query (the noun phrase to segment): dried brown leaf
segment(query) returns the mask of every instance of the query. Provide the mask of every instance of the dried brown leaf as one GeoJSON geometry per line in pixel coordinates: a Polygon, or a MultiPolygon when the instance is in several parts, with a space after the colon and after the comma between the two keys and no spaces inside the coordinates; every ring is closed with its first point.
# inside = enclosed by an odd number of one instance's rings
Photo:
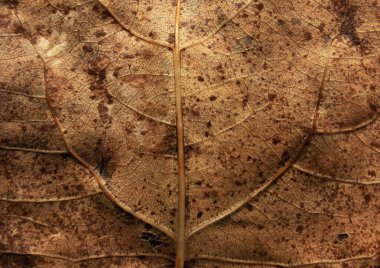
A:
{"type": "Polygon", "coordinates": [[[379,191],[380,155],[379,26],[379,5],[377,1],[351,0],[296,1],[236,0],[185,1],[51,0],[1,0],[0,5],[0,188],[1,208],[0,265],[7,267],[96,267],[100,266],[137,267],[189,266],[194,267],[286,267],[301,266],[324,267],[375,267],[378,263],[380,240],[380,200],[379,191]]]}

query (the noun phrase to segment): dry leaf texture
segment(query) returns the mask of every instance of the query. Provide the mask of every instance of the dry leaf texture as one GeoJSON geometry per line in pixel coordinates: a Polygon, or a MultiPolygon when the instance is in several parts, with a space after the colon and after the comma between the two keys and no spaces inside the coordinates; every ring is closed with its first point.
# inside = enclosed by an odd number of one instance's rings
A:
{"type": "Polygon", "coordinates": [[[380,237],[380,91],[379,87],[380,67],[380,3],[375,0],[274,0],[66,0],[0,0],[0,217],[0,267],[200,267],[375,267],[379,265],[380,237]]]}

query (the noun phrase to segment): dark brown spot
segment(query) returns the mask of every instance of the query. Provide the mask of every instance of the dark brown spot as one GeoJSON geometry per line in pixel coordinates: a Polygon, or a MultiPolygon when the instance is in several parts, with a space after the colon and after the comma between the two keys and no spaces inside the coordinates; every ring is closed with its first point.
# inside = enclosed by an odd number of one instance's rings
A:
{"type": "Polygon", "coordinates": [[[114,71],[113,72],[113,76],[117,78],[118,78],[120,74],[120,69],[121,71],[122,67],[116,67],[114,71]]]}
{"type": "Polygon", "coordinates": [[[245,208],[249,211],[253,211],[254,208],[252,204],[248,203],[245,205],[245,208]]]}
{"type": "Polygon", "coordinates": [[[340,32],[348,37],[353,45],[360,45],[361,41],[357,34],[355,26],[355,20],[354,13],[352,12],[350,12],[346,18],[342,23],[340,28],[340,32]]]}
{"type": "Polygon", "coordinates": [[[340,233],[339,235],[338,233],[337,240],[338,242],[342,242],[348,239],[349,237],[350,236],[346,233],[340,233]]]}
{"type": "Polygon", "coordinates": [[[123,57],[127,59],[131,59],[135,58],[135,55],[125,54],[123,57]]]}
{"type": "Polygon", "coordinates": [[[195,180],[195,185],[200,186],[204,183],[203,182],[202,180],[197,180],[196,182],[195,180]]]}
{"type": "Polygon", "coordinates": [[[102,81],[103,80],[105,80],[106,76],[106,70],[105,69],[101,69],[98,74],[98,78],[102,81]]]}
{"type": "Polygon", "coordinates": [[[202,76],[198,76],[197,79],[198,81],[203,82],[204,82],[204,78],[202,76]]]}
{"type": "Polygon", "coordinates": [[[108,169],[108,165],[110,160],[110,158],[104,157],[102,157],[97,169],[99,170],[99,173],[103,179],[107,179],[106,180],[110,178],[110,174],[108,169]]]}
{"type": "Polygon", "coordinates": [[[106,36],[106,32],[102,30],[98,30],[95,32],[95,36],[99,38],[100,37],[106,36]]]}
{"type": "Polygon", "coordinates": [[[368,175],[372,177],[376,177],[377,174],[376,173],[374,170],[369,170],[368,173],[368,175]]]}
{"type": "Polygon", "coordinates": [[[218,98],[214,95],[213,95],[209,97],[209,98],[210,101],[214,101],[218,98]]]}
{"type": "Polygon", "coordinates": [[[151,59],[154,55],[153,51],[152,51],[148,49],[144,49],[143,51],[142,49],[142,54],[145,59],[151,59]]]}
{"type": "Polygon", "coordinates": [[[343,19],[343,20],[340,27],[340,33],[348,37],[350,41],[353,45],[360,45],[361,41],[357,34],[356,29],[356,21],[355,16],[357,7],[354,7],[356,6],[350,4],[349,1],[345,0],[332,0],[332,7],[334,11],[337,15],[343,19]]]}
{"type": "Polygon", "coordinates": [[[308,32],[304,32],[304,38],[307,42],[308,41],[312,39],[312,34],[311,33],[307,31],[308,32]]]}
{"type": "Polygon", "coordinates": [[[108,10],[104,10],[101,15],[102,17],[102,19],[106,19],[111,17],[111,15],[108,10]]]}
{"type": "Polygon", "coordinates": [[[143,232],[141,236],[141,240],[146,241],[147,241],[152,248],[156,248],[160,246],[162,244],[162,240],[161,239],[160,234],[155,234],[151,232],[143,232]]]}
{"type": "MultiPolygon", "coordinates": [[[[26,267],[31,268],[38,267],[36,261],[36,260],[35,256],[31,255],[20,255],[14,254],[16,255],[10,254],[3,254],[0,263],[6,265],[1,267],[26,267]]],[[[3,244],[1,242],[0,244],[0,250],[4,249],[2,248],[3,244]]]]}
{"type": "Polygon", "coordinates": [[[363,195],[365,196],[363,197],[366,204],[367,203],[368,204],[372,199],[371,195],[369,194],[365,194],[367,195],[363,195]]]}
{"type": "Polygon", "coordinates": [[[84,44],[82,48],[83,50],[84,51],[89,53],[93,52],[94,49],[93,48],[90,44],[84,44]]]}
{"type": "Polygon", "coordinates": [[[172,210],[171,208],[170,215],[173,217],[177,216],[176,215],[176,210],[174,207],[172,210]]]}
{"type": "Polygon", "coordinates": [[[302,233],[304,228],[303,225],[297,225],[296,230],[297,233],[302,233]]]}
{"type": "Polygon", "coordinates": [[[155,153],[168,155],[172,155],[176,153],[177,149],[177,141],[176,134],[170,130],[168,130],[166,134],[162,139],[162,140],[155,145],[154,146],[152,149],[152,152],[155,153]]]}
{"type": "Polygon", "coordinates": [[[99,114],[101,121],[103,124],[112,123],[112,117],[110,117],[108,113],[109,109],[108,108],[105,104],[104,100],[101,100],[97,106],[99,114]]]}
{"type": "Polygon", "coordinates": [[[175,40],[175,34],[174,33],[170,33],[168,36],[167,41],[168,43],[173,44],[175,40]]]}
{"type": "Polygon", "coordinates": [[[9,5],[14,7],[18,5],[19,4],[19,0],[5,0],[5,3],[9,5]]]}
{"type": "Polygon", "coordinates": [[[258,3],[257,5],[256,3],[256,7],[260,12],[264,7],[265,6],[261,3],[258,3]]]}
{"type": "Polygon", "coordinates": [[[324,31],[325,23],[322,23],[317,27],[320,32],[323,32],[324,31]]]}
{"type": "Polygon", "coordinates": [[[26,29],[21,25],[17,25],[15,29],[15,33],[20,34],[27,32],[26,31],[26,29]]]}
{"type": "Polygon", "coordinates": [[[269,101],[273,101],[276,97],[276,94],[272,93],[268,94],[268,99],[269,101]]]}
{"type": "Polygon", "coordinates": [[[290,155],[288,151],[284,151],[282,154],[281,159],[279,163],[281,165],[285,165],[285,163],[289,161],[290,157],[290,155]]]}
{"type": "Polygon", "coordinates": [[[283,25],[285,23],[284,20],[280,19],[278,19],[277,22],[279,25],[283,25]]]}
{"type": "Polygon", "coordinates": [[[200,112],[198,110],[192,109],[190,111],[193,116],[200,116],[200,112]]]}
{"type": "Polygon", "coordinates": [[[203,213],[204,212],[200,211],[197,213],[197,217],[198,219],[202,217],[203,213]]]}
{"type": "Polygon", "coordinates": [[[373,97],[368,97],[367,100],[367,104],[368,104],[370,109],[375,112],[377,113],[380,112],[380,105],[377,99],[373,97]]]}
{"type": "Polygon", "coordinates": [[[224,72],[222,64],[219,64],[216,68],[217,71],[221,73],[225,73],[224,72]]]}

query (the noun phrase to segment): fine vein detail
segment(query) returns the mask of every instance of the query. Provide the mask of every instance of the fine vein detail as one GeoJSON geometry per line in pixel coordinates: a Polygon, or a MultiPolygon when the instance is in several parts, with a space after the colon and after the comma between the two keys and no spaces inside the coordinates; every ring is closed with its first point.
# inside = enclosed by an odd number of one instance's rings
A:
{"type": "Polygon", "coordinates": [[[336,37],[333,37],[331,40],[328,48],[326,60],[322,75],[321,80],[318,91],[317,97],[310,129],[307,135],[302,142],[298,147],[293,157],[281,168],[263,184],[259,188],[252,192],[249,196],[228,209],[218,216],[205,222],[197,227],[191,230],[186,234],[187,238],[188,238],[206,227],[226,217],[236,211],[259,194],[265,190],[273,184],[277,180],[290,170],[304,151],[310,141],[316,133],[316,129],[319,116],[319,111],[321,103],[324,86],[325,81],[327,76],[331,53],[331,48],[332,44],[336,37]]]}

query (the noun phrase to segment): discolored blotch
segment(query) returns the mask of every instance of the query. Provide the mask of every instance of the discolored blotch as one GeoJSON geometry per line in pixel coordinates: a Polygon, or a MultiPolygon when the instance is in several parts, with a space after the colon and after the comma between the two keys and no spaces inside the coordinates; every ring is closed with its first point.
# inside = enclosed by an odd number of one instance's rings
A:
{"type": "Polygon", "coordinates": [[[202,217],[203,216],[203,212],[202,211],[198,211],[197,216],[198,219],[202,217]]]}
{"type": "Polygon", "coordinates": [[[151,232],[143,232],[141,236],[141,240],[143,241],[147,241],[152,248],[156,248],[163,244],[160,236],[159,234],[155,234],[151,232]]]}
{"type": "Polygon", "coordinates": [[[350,236],[346,233],[341,233],[337,235],[337,240],[338,242],[342,242],[348,239],[349,237],[350,236]]]}
{"type": "Polygon", "coordinates": [[[154,57],[154,55],[153,51],[148,49],[144,49],[143,51],[142,49],[142,55],[144,59],[150,59],[154,57]]]}
{"type": "Polygon", "coordinates": [[[144,228],[148,230],[151,230],[153,228],[150,224],[146,223],[145,222],[144,228]]]}
{"type": "Polygon", "coordinates": [[[168,36],[167,41],[169,44],[173,44],[175,40],[175,34],[174,33],[170,33],[168,36]]]}
{"type": "Polygon", "coordinates": [[[165,136],[156,144],[154,146],[151,150],[153,153],[168,155],[172,155],[176,153],[177,149],[177,137],[175,133],[168,130],[165,136]]]}
{"type": "Polygon", "coordinates": [[[204,78],[202,76],[198,76],[197,79],[199,82],[204,82],[204,78]]]}
{"type": "Polygon", "coordinates": [[[281,19],[278,19],[277,22],[277,24],[281,26],[285,24],[285,21],[281,19]]]}
{"type": "Polygon", "coordinates": [[[17,25],[15,29],[15,33],[20,34],[26,33],[26,28],[21,25],[17,25]]]}
{"type": "Polygon", "coordinates": [[[248,203],[245,205],[245,208],[249,211],[253,211],[254,208],[252,204],[248,203]]]}
{"type": "Polygon", "coordinates": [[[371,203],[372,198],[370,194],[368,194],[364,195],[363,199],[364,197],[364,201],[367,205],[370,201],[371,203]]]}
{"type": "Polygon", "coordinates": [[[304,33],[304,38],[307,42],[308,41],[312,39],[312,35],[311,32],[307,31],[305,32],[304,33]]]}
{"type": "Polygon", "coordinates": [[[245,94],[242,101],[243,107],[246,107],[249,101],[249,95],[247,94],[245,94]]]}
{"type": "Polygon", "coordinates": [[[195,185],[200,186],[204,183],[203,182],[202,180],[197,180],[196,182],[195,180],[195,185]]]}
{"type": "Polygon", "coordinates": [[[109,157],[103,157],[102,155],[102,157],[97,169],[98,169],[99,173],[103,179],[107,179],[106,180],[110,178],[110,171],[109,173],[108,167],[110,159],[109,157]]]}
{"type": "MultiPolygon", "coordinates": [[[[218,192],[215,190],[212,190],[208,191],[204,191],[203,196],[206,198],[216,199],[218,196],[218,192]]],[[[208,187],[207,183],[206,186],[207,187],[208,187]]]]}
{"type": "MultiPolygon", "coordinates": [[[[5,261],[7,259],[5,258],[12,256],[12,262],[13,264],[10,266],[4,266],[7,267],[26,267],[30,268],[37,267],[36,265],[37,265],[35,256],[29,255],[21,255],[9,253],[11,254],[7,256],[7,254],[2,255],[2,257],[5,261]]],[[[9,260],[10,262],[11,260],[11,259],[9,260]]],[[[0,248],[1,250],[1,245],[0,248]]],[[[1,261],[0,264],[2,263],[1,261]]]]}
{"type": "Polygon", "coordinates": [[[95,32],[95,36],[99,38],[105,36],[106,36],[106,32],[102,30],[98,30],[95,32]]]}
{"type": "Polygon", "coordinates": [[[112,17],[110,12],[107,10],[103,10],[103,12],[101,14],[102,19],[106,20],[107,19],[111,18],[112,17]]]}
{"type": "Polygon", "coordinates": [[[289,161],[291,157],[288,151],[286,150],[282,153],[281,158],[281,159],[279,163],[281,166],[285,165],[287,161],[288,162],[289,161]]]}
{"type": "Polygon", "coordinates": [[[350,11],[348,15],[344,21],[342,23],[340,28],[340,32],[348,37],[353,45],[360,45],[361,43],[361,41],[357,34],[355,26],[356,21],[355,20],[354,12],[352,11],[350,11]]]}
{"type": "Polygon", "coordinates": [[[192,115],[197,117],[200,116],[200,112],[198,110],[192,109],[190,111],[192,115]]]}
{"type": "Polygon", "coordinates": [[[98,104],[97,108],[98,110],[101,121],[103,124],[112,123],[112,118],[109,114],[109,108],[105,105],[105,101],[103,100],[101,100],[98,104]]]}
{"type": "Polygon", "coordinates": [[[277,95],[273,93],[269,93],[271,94],[268,94],[268,99],[269,101],[273,101],[276,97],[277,95]]]}
{"type": "Polygon", "coordinates": [[[303,231],[304,230],[304,226],[302,225],[297,225],[296,230],[297,233],[301,234],[303,231]]]}
{"type": "Polygon", "coordinates": [[[255,5],[256,9],[260,11],[264,8],[264,4],[263,3],[259,3],[255,5]]]}
{"type": "Polygon", "coordinates": [[[319,23],[321,24],[317,27],[320,32],[323,32],[325,27],[325,23],[321,22],[323,23],[319,23]]]}
{"type": "Polygon", "coordinates": [[[380,111],[380,101],[374,97],[373,96],[369,96],[367,99],[367,104],[372,111],[376,113],[379,113],[380,111]]]}
{"type": "Polygon", "coordinates": [[[105,84],[104,81],[106,78],[106,69],[101,67],[101,61],[104,59],[101,57],[95,57],[90,63],[90,65],[88,69],[87,68],[87,73],[94,78],[94,80],[90,85],[90,90],[93,91],[101,91],[97,93],[97,95],[101,95],[105,92],[107,92],[107,89],[105,84]]]}
{"type": "Polygon", "coordinates": [[[210,102],[211,101],[215,101],[217,98],[217,96],[213,95],[209,97],[210,102]]]}
{"type": "Polygon", "coordinates": [[[0,26],[2,26],[6,27],[11,23],[11,19],[10,14],[0,14],[0,26]]]}
{"type": "Polygon", "coordinates": [[[82,48],[84,52],[86,52],[90,53],[94,51],[93,47],[89,44],[84,44],[82,48]]]}
{"type": "Polygon", "coordinates": [[[372,177],[376,177],[377,175],[375,171],[373,170],[369,170],[368,173],[368,175],[372,177]]]}
{"type": "Polygon", "coordinates": [[[19,4],[19,0],[5,0],[5,3],[13,7],[15,7],[19,4]]]}
{"type": "Polygon", "coordinates": [[[356,29],[356,20],[355,16],[357,7],[351,4],[349,1],[345,0],[333,0],[332,2],[332,6],[334,11],[338,16],[342,18],[342,22],[340,28],[340,33],[348,37],[350,41],[353,45],[360,45],[361,41],[357,34],[356,29]]]}

